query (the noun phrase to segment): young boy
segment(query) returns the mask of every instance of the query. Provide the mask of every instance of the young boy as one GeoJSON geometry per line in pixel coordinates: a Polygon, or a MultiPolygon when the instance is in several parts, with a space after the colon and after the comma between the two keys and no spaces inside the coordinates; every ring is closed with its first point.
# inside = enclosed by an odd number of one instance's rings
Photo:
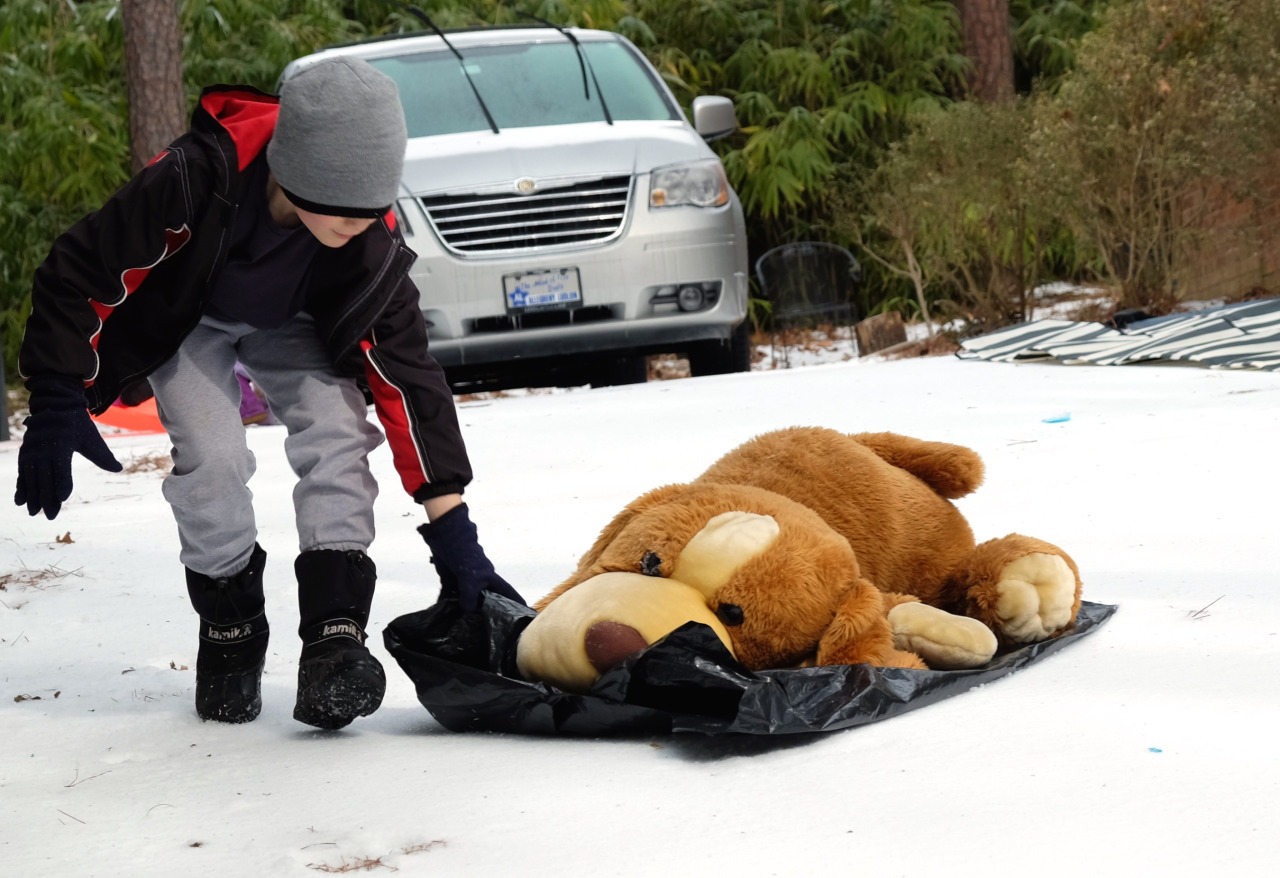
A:
{"type": "Polygon", "coordinates": [[[188,592],[201,621],[195,706],[202,720],[251,722],[261,710],[260,682],[268,641],[262,582],[266,554],[258,544],[248,481],[256,468],[240,419],[239,359],[287,429],[285,452],[298,478],[294,498],[300,553],[296,560],[302,644],[294,718],[320,728],[338,729],[378,708],[386,686],[383,669],[364,644],[376,570],[365,552],[374,536],[373,502],[378,491],[366,458],[383,437],[367,420],[361,378],[370,389],[403,486],[425,509],[429,522],[419,527],[442,583],[441,593],[476,611],[483,590],[522,600],[495,571],[480,546],[461,494],[472,475],[449,389],[438,364],[428,355],[426,328],[408,272],[415,258],[398,233],[391,206],[398,193],[407,134],[395,83],[363,61],[339,58],[309,66],[283,85],[279,99],[248,87],[215,86],[203,92],[190,129],[96,211],[62,234],[34,276],[33,309],[19,357],[32,411],[19,455],[16,503],[53,519],[71,492],[71,456],[77,451],[108,472],[121,470],[89,417],[149,381],[173,446],[173,470],[162,486],[177,523],[188,592]]]}

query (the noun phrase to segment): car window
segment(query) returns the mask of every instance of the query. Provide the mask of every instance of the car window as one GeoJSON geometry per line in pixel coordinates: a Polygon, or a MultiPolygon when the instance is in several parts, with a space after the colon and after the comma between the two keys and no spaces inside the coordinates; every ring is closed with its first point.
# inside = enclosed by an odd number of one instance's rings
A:
{"type": "MultiPolygon", "coordinates": [[[[460,49],[470,76],[499,129],[603,121],[605,117],[590,74],[593,70],[613,120],[674,120],[679,118],[645,65],[621,42],[583,42],[589,63],[588,96],[584,97],[582,70],[573,45],[563,42],[460,49]]],[[[410,138],[489,129],[488,123],[465,78],[459,60],[446,49],[370,60],[371,64],[396,80],[404,108],[410,138]]]]}

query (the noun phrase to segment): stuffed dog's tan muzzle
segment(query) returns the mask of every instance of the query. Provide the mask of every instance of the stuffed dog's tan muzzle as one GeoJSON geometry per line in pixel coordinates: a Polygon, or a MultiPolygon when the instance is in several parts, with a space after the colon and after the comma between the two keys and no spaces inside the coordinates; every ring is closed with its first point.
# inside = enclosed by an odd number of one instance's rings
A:
{"type": "Polygon", "coordinates": [[[626,572],[613,572],[597,575],[566,591],[550,604],[525,628],[517,648],[517,665],[521,674],[528,680],[551,681],[569,691],[586,691],[605,670],[689,621],[695,621],[709,626],[732,654],[733,649],[727,630],[709,609],[701,592],[677,580],[626,572]]]}

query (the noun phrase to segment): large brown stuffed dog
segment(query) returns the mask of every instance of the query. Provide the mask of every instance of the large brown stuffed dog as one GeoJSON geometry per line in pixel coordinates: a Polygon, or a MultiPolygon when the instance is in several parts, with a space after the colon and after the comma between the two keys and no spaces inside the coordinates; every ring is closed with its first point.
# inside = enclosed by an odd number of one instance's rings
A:
{"type": "Polygon", "coordinates": [[[524,676],[581,691],[619,661],[688,621],[707,623],[740,661],[751,669],[858,663],[915,668],[952,669],[982,665],[999,649],[1055,637],[1071,627],[1080,604],[1081,583],[1075,563],[1060,548],[1016,533],[975,546],[970,526],[950,501],[972,492],[983,479],[979,455],[964,447],[885,433],[847,435],[821,428],[793,428],[759,436],[727,454],[692,483],[658,488],[633,501],[607,526],[570,577],[535,605],[540,612],[522,635],[516,660],[524,676]]]}

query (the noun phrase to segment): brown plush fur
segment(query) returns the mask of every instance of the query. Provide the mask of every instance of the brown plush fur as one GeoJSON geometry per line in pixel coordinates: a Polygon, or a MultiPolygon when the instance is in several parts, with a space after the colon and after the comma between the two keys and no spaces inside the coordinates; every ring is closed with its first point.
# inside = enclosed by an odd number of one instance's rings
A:
{"type": "Polygon", "coordinates": [[[1001,538],[990,540],[976,547],[952,575],[937,605],[952,612],[978,619],[990,626],[1003,647],[1021,645],[1005,633],[997,606],[1000,596],[996,587],[1001,573],[1010,563],[1031,553],[1039,553],[1059,556],[1065,561],[1077,584],[1070,609],[1070,618],[1073,622],[1081,605],[1080,573],[1074,560],[1059,548],[1045,541],[1015,533],[1001,538]]]}
{"type": "Polygon", "coordinates": [[[633,501],[607,526],[569,578],[535,605],[540,611],[566,590],[602,572],[620,571],[669,576],[686,545],[715,515],[737,511],[770,516],[778,523],[778,536],[765,550],[741,563],[706,602],[712,611],[729,604],[743,608],[743,622],[729,629],[736,657],[750,668],[784,667],[815,660],[820,664],[869,663],[888,666],[925,667],[917,655],[896,648],[888,613],[896,604],[915,600],[978,619],[993,629],[1004,646],[1019,642],[1001,631],[1010,601],[1001,602],[1001,576],[1010,563],[1031,553],[1062,556],[1076,580],[1071,620],[1079,606],[1080,580],[1075,564],[1060,549],[1031,538],[1013,535],[976,546],[968,523],[950,501],[974,490],[982,482],[983,466],[976,452],[959,446],[884,433],[847,435],[821,428],[794,428],[761,435],[725,455],[691,484],[660,487],[633,501]]]}

